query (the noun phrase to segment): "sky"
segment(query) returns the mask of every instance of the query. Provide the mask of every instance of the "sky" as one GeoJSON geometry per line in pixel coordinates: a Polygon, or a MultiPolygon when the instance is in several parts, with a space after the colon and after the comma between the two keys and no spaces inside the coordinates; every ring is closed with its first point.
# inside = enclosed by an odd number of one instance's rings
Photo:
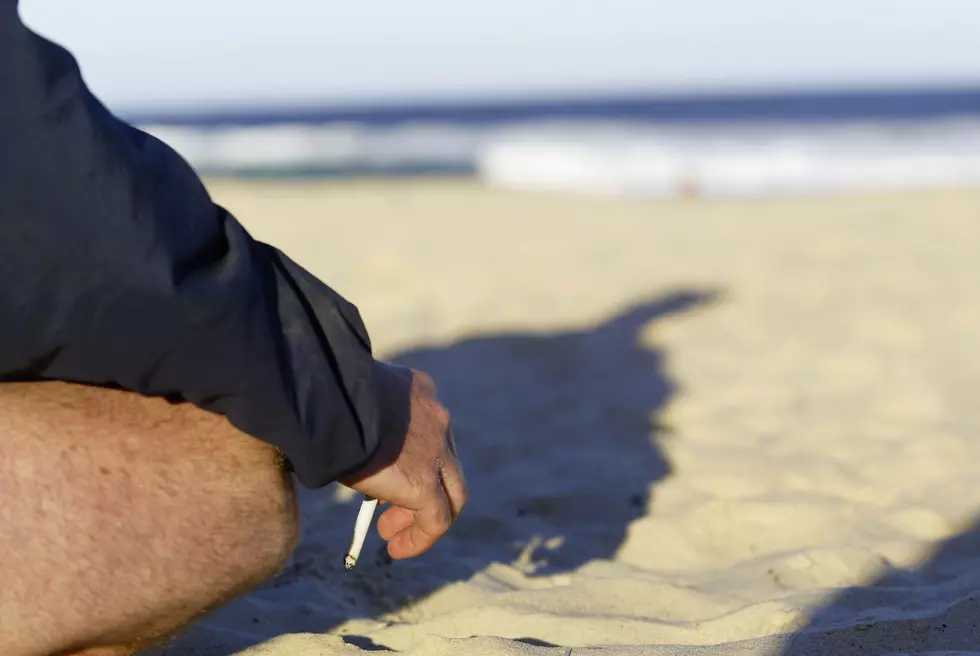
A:
{"type": "Polygon", "coordinates": [[[93,92],[114,109],[326,102],[400,101],[591,93],[638,90],[668,93],[721,90],[980,83],[980,0],[493,0],[346,0],[20,0],[21,15],[32,28],[73,51],[93,92]]]}

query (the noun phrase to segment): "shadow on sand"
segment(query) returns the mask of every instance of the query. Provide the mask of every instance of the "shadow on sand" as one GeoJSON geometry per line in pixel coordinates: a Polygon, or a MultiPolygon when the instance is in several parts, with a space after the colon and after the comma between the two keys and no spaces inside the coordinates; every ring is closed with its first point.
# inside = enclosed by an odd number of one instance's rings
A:
{"type": "MultiPolygon", "coordinates": [[[[223,608],[195,625],[168,647],[153,653],[225,655],[289,632],[324,633],[351,617],[374,618],[405,607],[453,582],[464,581],[493,563],[514,564],[535,575],[569,572],[590,561],[615,556],[632,521],[647,514],[652,487],[672,473],[659,442],[667,429],[658,424],[658,415],[676,390],[664,370],[664,353],[640,344],[641,333],[654,322],[716,301],[715,293],[684,291],[640,303],[598,325],[582,331],[547,333],[508,333],[477,337],[448,345],[407,351],[387,360],[429,372],[437,382],[442,399],[452,412],[458,445],[471,491],[471,502],[453,530],[434,550],[415,560],[388,564],[380,557],[364,556],[353,573],[345,574],[341,563],[357,508],[351,500],[327,491],[301,492],[305,537],[284,572],[258,591],[223,608]]],[[[348,640],[366,649],[374,647],[368,639],[352,637],[348,640]]],[[[374,534],[367,548],[381,547],[374,534]]]]}
{"type": "Polygon", "coordinates": [[[871,584],[844,589],[814,614],[806,627],[795,633],[780,652],[780,656],[814,656],[818,655],[861,656],[867,655],[980,653],[980,519],[975,519],[969,529],[941,544],[920,567],[912,569],[892,569],[871,584]]]}

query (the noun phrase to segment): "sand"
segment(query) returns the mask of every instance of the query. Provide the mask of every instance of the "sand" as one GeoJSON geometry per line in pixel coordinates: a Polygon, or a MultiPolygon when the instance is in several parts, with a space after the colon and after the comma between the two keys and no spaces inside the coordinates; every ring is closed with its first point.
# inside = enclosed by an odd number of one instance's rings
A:
{"type": "Polygon", "coordinates": [[[277,245],[359,306],[381,356],[431,372],[452,412],[473,499],[451,534],[434,551],[413,561],[388,564],[374,554],[381,543],[373,533],[357,570],[345,574],[342,563],[358,502],[342,487],[302,493],[304,540],[283,573],[250,595],[206,616],[162,651],[169,654],[307,656],[392,650],[413,654],[629,655],[931,653],[980,649],[980,191],[959,191],[744,202],[702,201],[650,202],[494,191],[463,182],[349,183],[212,183],[211,190],[259,238],[277,245]]]}

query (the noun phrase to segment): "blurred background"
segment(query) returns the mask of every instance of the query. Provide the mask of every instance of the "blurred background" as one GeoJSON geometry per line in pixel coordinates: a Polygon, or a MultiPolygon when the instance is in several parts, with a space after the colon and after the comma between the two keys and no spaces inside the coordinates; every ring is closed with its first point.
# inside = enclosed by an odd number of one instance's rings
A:
{"type": "Polygon", "coordinates": [[[475,176],[492,185],[613,194],[764,194],[964,184],[980,179],[980,42],[977,37],[980,6],[970,0],[835,0],[817,2],[693,0],[679,4],[638,0],[509,0],[476,4],[437,0],[361,3],[286,0],[242,3],[224,0],[135,3],[125,0],[23,0],[22,13],[29,24],[74,51],[94,92],[113,110],[169,142],[204,173],[330,176],[445,174],[475,176]]]}

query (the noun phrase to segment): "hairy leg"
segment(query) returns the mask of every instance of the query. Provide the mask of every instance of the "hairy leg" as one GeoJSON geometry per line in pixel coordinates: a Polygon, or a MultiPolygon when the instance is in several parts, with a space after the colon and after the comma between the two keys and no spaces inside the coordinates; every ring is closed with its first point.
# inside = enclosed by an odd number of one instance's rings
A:
{"type": "Polygon", "coordinates": [[[58,383],[0,384],[0,654],[7,656],[42,656],[83,653],[87,656],[117,656],[154,643],[205,612],[250,589],[275,572],[289,556],[298,538],[298,516],[291,479],[283,470],[277,450],[237,430],[224,419],[186,404],[178,405],[121,391],[58,383]]]}

